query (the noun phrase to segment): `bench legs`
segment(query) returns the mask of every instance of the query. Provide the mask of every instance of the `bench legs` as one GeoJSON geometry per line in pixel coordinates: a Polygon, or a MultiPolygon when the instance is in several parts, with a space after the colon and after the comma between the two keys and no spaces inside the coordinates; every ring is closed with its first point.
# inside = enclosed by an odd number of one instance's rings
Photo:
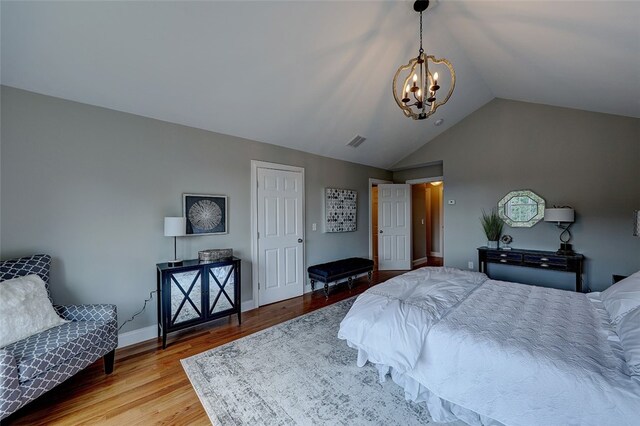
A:
{"type": "MultiPolygon", "coordinates": [[[[349,290],[353,290],[353,286],[354,276],[350,276],[349,278],[348,276],[348,286],[349,290]]],[[[325,296],[328,300],[329,288],[329,282],[327,281],[328,282],[324,282],[324,288],[325,296]]],[[[368,271],[367,273],[368,279],[368,286],[370,287],[372,283],[372,271],[368,271]]],[[[315,285],[317,280],[313,279],[310,279],[310,283],[311,285],[312,291],[315,291],[315,285]]]]}

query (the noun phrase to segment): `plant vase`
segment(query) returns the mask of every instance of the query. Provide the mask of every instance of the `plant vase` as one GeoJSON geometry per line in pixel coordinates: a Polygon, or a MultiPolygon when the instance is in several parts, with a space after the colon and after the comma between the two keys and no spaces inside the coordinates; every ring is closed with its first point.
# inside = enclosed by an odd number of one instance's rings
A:
{"type": "Polygon", "coordinates": [[[498,249],[499,245],[499,241],[487,241],[487,247],[490,249],[498,249]]]}

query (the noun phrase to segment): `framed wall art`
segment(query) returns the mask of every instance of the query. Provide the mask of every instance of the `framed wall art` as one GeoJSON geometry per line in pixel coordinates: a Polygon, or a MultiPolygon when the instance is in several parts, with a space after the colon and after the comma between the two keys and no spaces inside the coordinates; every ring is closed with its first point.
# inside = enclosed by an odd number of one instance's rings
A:
{"type": "Polygon", "coordinates": [[[183,194],[183,214],[186,219],[186,235],[203,235],[224,234],[228,233],[227,220],[228,216],[227,207],[227,196],[219,195],[187,194],[183,194]]]}
{"type": "Polygon", "coordinates": [[[356,231],[357,227],[357,191],[347,189],[325,188],[325,232],[331,233],[336,232],[349,232],[356,231]]]}

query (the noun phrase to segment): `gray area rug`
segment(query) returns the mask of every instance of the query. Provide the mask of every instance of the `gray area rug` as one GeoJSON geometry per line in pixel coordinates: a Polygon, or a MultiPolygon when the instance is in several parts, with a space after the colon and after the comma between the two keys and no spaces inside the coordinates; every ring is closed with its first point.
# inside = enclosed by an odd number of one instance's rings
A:
{"type": "Polygon", "coordinates": [[[356,350],[349,348],[344,341],[337,339],[338,325],[353,303],[352,298],[297,318],[181,361],[183,366],[205,409],[214,425],[412,425],[437,424],[432,421],[424,405],[405,401],[403,390],[389,379],[384,384],[379,384],[377,370],[369,363],[362,368],[356,367],[356,350]]]}

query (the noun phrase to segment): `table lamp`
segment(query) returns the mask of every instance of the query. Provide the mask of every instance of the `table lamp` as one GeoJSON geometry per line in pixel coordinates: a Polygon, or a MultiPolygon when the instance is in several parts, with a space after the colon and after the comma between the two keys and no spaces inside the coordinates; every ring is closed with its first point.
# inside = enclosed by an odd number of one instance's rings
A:
{"type": "Polygon", "coordinates": [[[184,236],[186,228],[186,219],[183,217],[164,217],[164,236],[174,237],[174,259],[167,262],[169,266],[178,266],[182,265],[182,260],[177,258],[177,245],[176,241],[178,236],[184,236]]]}
{"type": "Polygon", "coordinates": [[[575,212],[573,208],[567,206],[559,207],[555,207],[546,209],[545,208],[544,217],[544,221],[555,223],[558,228],[562,229],[560,236],[561,244],[557,254],[570,255],[574,253],[572,246],[569,242],[572,236],[569,229],[571,225],[575,220],[575,212]]]}

